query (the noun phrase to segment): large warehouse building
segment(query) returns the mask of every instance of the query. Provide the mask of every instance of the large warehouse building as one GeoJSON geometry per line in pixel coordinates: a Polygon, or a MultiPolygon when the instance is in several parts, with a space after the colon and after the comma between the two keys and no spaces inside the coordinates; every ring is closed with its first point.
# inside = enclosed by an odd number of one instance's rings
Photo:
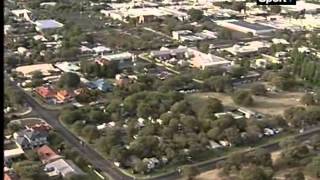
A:
{"type": "Polygon", "coordinates": [[[245,33],[251,33],[254,35],[261,35],[269,33],[275,31],[276,29],[272,27],[255,23],[251,23],[246,21],[238,20],[226,20],[222,21],[216,21],[216,23],[220,26],[236,31],[239,31],[245,33]]]}

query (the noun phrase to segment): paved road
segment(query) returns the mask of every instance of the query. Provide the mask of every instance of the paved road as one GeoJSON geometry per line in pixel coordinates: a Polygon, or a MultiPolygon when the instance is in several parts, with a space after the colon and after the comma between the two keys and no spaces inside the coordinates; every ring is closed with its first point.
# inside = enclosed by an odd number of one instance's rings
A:
{"type": "Polygon", "coordinates": [[[12,82],[10,81],[11,85],[15,86],[17,90],[19,90],[24,94],[24,98],[27,103],[33,108],[33,113],[38,115],[38,117],[43,119],[62,135],[62,136],[71,146],[76,148],[95,168],[98,168],[110,175],[114,180],[130,180],[134,178],[129,177],[121,172],[117,167],[115,167],[111,161],[107,160],[99,154],[94,150],[85,144],[83,145],[80,144],[80,139],[74,135],[58,121],[59,113],[58,111],[54,111],[45,109],[39,105],[36,101],[22,90],[22,89],[12,82]]]}

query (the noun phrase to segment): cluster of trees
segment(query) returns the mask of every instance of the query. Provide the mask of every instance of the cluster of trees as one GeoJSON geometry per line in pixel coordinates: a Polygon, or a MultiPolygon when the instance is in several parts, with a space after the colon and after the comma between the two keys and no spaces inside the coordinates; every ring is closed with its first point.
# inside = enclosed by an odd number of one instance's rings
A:
{"type": "Polygon", "coordinates": [[[319,123],[320,121],[320,107],[318,106],[314,106],[316,107],[306,107],[308,108],[302,107],[295,107],[289,108],[284,111],[284,118],[290,126],[297,128],[303,128],[309,125],[313,125],[319,123]]]}
{"type": "Polygon", "coordinates": [[[15,107],[19,107],[23,105],[24,103],[23,98],[23,94],[18,90],[10,86],[6,85],[5,87],[4,94],[4,103],[5,107],[11,106],[15,107]]]}
{"type": "Polygon", "coordinates": [[[13,169],[19,174],[20,178],[25,179],[45,179],[49,177],[44,173],[44,172],[42,168],[41,164],[39,161],[35,161],[25,160],[13,164],[13,169]]]}
{"type": "Polygon", "coordinates": [[[67,72],[63,74],[62,74],[58,82],[58,86],[61,88],[71,89],[76,88],[78,87],[81,81],[80,80],[80,76],[78,74],[71,72],[67,72]]]}
{"type": "Polygon", "coordinates": [[[82,103],[89,103],[97,100],[99,95],[99,91],[97,90],[90,90],[86,88],[83,88],[79,95],[78,94],[75,98],[77,102],[82,103]]]}
{"type": "Polygon", "coordinates": [[[188,11],[188,15],[190,15],[191,19],[191,21],[199,21],[204,17],[203,12],[202,10],[195,9],[191,9],[188,11]]]}
{"type": "Polygon", "coordinates": [[[295,78],[295,77],[292,76],[291,69],[285,68],[284,68],[277,72],[268,72],[270,71],[265,72],[265,73],[262,78],[269,82],[275,87],[278,89],[283,90],[290,90],[296,87],[298,84],[295,78]]]}
{"type": "Polygon", "coordinates": [[[233,101],[238,105],[245,106],[252,106],[254,102],[254,100],[252,96],[250,91],[243,90],[239,90],[235,92],[234,92],[232,96],[233,101]]]}
{"type": "MultiPolygon", "coordinates": [[[[229,141],[232,145],[239,146],[245,144],[252,144],[257,142],[265,127],[281,127],[286,126],[286,122],[280,117],[274,117],[265,121],[245,120],[236,120],[232,116],[228,115],[217,118],[214,114],[223,111],[224,108],[220,101],[214,98],[210,98],[199,106],[194,104],[191,99],[184,98],[182,94],[172,91],[165,92],[153,91],[144,91],[134,93],[128,96],[122,101],[114,100],[107,103],[104,110],[83,108],[81,109],[67,110],[62,113],[61,120],[70,125],[75,132],[89,141],[94,143],[100,152],[111,158],[112,160],[120,162],[126,168],[132,168],[135,172],[142,173],[147,172],[146,164],[141,160],[145,158],[154,157],[160,159],[164,156],[167,157],[170,163],[186,162],[191,157],[195,159],[203,152],[206,151],[210,140],[216,141],[225,140],[229,141]],[[105,129],[97,132],[96,125],[98,124],[111,122],[115,122],[115,127],[105,129]],[[135,157],[140,160],[133,164],[127,164],[130,157],[135,157]],[[143,118],[145,122],[141,125],[138,121],[139,116],[143,118]],[[162,123],[156,123],[156,119],[161,119],[162,123]]],[[[147,77],[144,81],[148,82],[147,77]]]]}
{"type": "Polygon", "coordinates": [[[220,164],[220,167],[222,167],[222,175],[225,176],[234,175],[238,175],[239,179],[244,180],[254,180],[258,179],[269,180],[273,179],[275,177],[275,173],[279,171],[284,171],[291,168],[299,168],[299,170],[292,173],[288,173],[284,174],[284,178],[288,180],[290,179],[301,180],[305,180],[305,174],[315,178],[320,178],[319,160],[319,156],[317,156],[315,152],[316,152],[320,141],[319,135],[316,135],[311,138],[311,141],[308,148],[307,146],[297,142],[297,140],[293,139],[288,139],[284,141],[280,142],[281,152],[280,156],[276,160],[272,160],[271,155],[267,150],[263,149],[258,149],[254,151],[246,153],[238,152],[230,155],[226,161],[220,164]],[[308,157],[313,156],[313,159],[308,157]]]}
{"type": "Polygon", "coordinates": [[[217,92],[224,92],[231,89],[232,87],[230,79],[228,76],[213,76],[205,80],[203,85],[203,89],[206,90],[217,92]]]}
{"type": "Polygon", "coordinates": [[[294,49],[291,56],[292,57],[293,71],[295,75],[315,85],[320,85],[320,64],[318,61],[317,57],[315,57],[311,55],[306,55],[302,53],[298,52],[298,50],[296,49],[294,49]]]}
{"type": "Polygon", "coordinates": [[[118,74],[120,71],[119,66],[119,62],[115,61],[111,61],[104,65],[97,64],[97,63],[84,60],[80,63],[81,72],[88,76],[94,77],[105,78],[114,78],[116,74],[118,74]]]}

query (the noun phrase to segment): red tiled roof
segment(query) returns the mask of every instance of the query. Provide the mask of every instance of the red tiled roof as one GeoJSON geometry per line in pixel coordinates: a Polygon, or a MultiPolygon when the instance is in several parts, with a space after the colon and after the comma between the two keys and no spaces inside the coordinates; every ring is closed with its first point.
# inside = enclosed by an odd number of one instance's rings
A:
{"type": "Polygon", "coordinates": [[[36,151],[39,157],[42,162],[43,163],[47,163],[53,160],[60,158],[61,156],[59,155],[48,146],[47,145],[43,145],[43,146],[37,149],[36,151]]]}
{"type": "Polygon", "coordinates": [[[4,175],[4,180],[12,180],[10,176],[6,173],[4,175]]]}
{"type": "Polygon", "coordinates": [[[40,95],[45,98],[53,97],[55,93],[50,87],[41,86],[41,87],[36,88],[36,92],[40,95]]]}

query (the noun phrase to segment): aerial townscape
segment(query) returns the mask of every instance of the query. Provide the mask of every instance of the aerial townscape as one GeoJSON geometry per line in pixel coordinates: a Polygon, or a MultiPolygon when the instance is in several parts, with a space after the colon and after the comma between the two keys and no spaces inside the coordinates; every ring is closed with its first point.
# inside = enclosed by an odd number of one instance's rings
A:
{"type": "Polygon", "coordinates": [[[262,0],[4,0],[4,96],[3,179],[8,180],[320,180],[320,0],[295,0],[295,4],[261,5],[262,0]]]}

